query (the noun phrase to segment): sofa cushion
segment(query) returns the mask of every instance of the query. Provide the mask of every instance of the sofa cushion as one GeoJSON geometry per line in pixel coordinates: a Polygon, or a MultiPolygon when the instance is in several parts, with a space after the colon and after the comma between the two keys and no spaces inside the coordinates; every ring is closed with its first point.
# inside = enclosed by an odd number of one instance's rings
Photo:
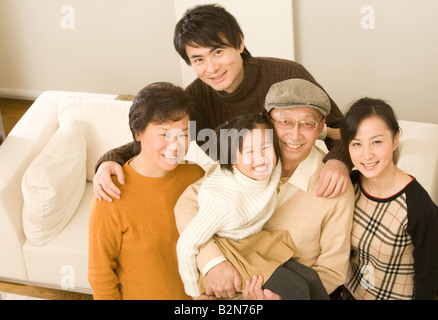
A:
{"type": "Polygon", "coordinates": [[[65,121],[55,133],[41,152],[31,163],[25,173],[22,180],[22,191],[24,201],[22,215],[24,232],[29,242],[35,245],[43,245],[53,239],[67,224],[75,212],[83,196],[86,181],[85,176],[86,146],[82,126],[74,121],[65,121]]]}
{"type": "Polygon", "coordinates": [[[92,181],[95,171],[94,171],[97,160],[105,153],[111,149],[121,146],[133,140],[129,125],[129,110],[133,101],[108,100],[102,99],[90,99],[78,97],[69,97],[63,100],[58,111],[58,119],[61,126],[64,121],[71,119],[78,121],[83,125],[86,142],[87,158],[86,164],[87,180],[92,181]]]}

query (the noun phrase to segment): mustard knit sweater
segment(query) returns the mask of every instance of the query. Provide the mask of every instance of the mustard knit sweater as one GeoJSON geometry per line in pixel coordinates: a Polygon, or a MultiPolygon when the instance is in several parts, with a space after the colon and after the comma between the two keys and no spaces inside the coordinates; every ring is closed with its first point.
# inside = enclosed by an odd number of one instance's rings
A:
{"type": "Polygon", "coordinates": [[[128,163],[124,165],[125,185],[120,185],[114,178],[114,181],[121,191],[121,199],[110,202],[93,199],[89,223],[89,256],[88,279],[93,290],[94,299],[190,299],[184,292],[183,284],[179,275],[176,253],[176,245],[178,237],[173,210],[175,203],[186,187],[200,178],[204,175],[204,171],[196,165],[182,164],[162,178],[144,177],[133,170],[128,163]]]}

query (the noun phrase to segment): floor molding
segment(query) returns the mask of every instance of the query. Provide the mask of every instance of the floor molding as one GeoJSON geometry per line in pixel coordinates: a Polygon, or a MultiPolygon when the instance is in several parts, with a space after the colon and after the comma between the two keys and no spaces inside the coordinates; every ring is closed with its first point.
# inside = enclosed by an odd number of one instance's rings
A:
{"type": "Polygon", "coordinates": [[[41,95],[42,91],[28,90],[18,89],[0,88],[0,97],[14,99],[34,100],[41,95]]]}

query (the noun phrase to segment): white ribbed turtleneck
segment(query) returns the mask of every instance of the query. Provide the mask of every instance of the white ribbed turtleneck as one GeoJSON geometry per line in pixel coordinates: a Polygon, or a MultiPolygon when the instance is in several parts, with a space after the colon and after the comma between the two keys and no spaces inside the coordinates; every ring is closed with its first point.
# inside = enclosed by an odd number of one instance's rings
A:
{"type": "Polygon", "coordinates": [[[268,179],[261,181],[251,179],[235,169],[233,173],[221,171],[220,165],[208,176],[201,186],[198,193],[199,211],[181,235],[177,245],[177,250],[180,273],[185,286],[186,293],[192,296],[199,296],[197,283],[199,275],[197,270],[195,258],[198,252],[198,248],[215,234],[238,241],[261,231],[264,224],[271,216],[276,206],[277,188],[281,172],[281,164],[279,161],[268,179]]]}

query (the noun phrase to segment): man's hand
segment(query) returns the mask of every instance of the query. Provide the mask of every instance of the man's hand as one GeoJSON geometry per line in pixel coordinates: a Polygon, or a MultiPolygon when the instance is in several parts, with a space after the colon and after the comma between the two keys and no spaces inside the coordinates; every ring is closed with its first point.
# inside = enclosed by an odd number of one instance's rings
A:
{"type": "Polygon", "coordinates": [[[239,274],[232,264],[228,261],[223,261],[210,269],[205,276],[206,294],[209,295],[214,295],[218,298],[232,298],[235,296],[235,292],[241,292],[242,288],[242,285],[239,274]]]}
{"type": "Polygon", "coordinates": [[[262,289],[263,281],[263,277],[261,276],[253,276],[253,278],[250,283],[247,279],[245,287],[242,292],[244,299],[249,300],[282,300],[281,296],[275,293],[268,289],[262,289]]]}
{"type": "Polygon", "coordinates": [[[346,165],[342,162],[338,160],[334,159],[329,159],[325,164],[320,174],[320,178],[319,187],[316,194],[318,197],[329,198],[334,198],[340,194],[344,193],[347,187],[349,178],[349,171],[346,165]]]}
{"type": "Polygon", "coordinates": [[[104,199],[109,202],[112,202],[112,197],[120,200],[120,191],[117,187],[113,182],[111,178],[112,174],[113,175],[117,176],[118,180],[121,184],[124,184],[124,173],[121,165],[116,162],[112,161],[106,161],[101,163],[93,179],[94,188],[93,189],[96,196],[101,202],[103,198],[104,199]]]}

